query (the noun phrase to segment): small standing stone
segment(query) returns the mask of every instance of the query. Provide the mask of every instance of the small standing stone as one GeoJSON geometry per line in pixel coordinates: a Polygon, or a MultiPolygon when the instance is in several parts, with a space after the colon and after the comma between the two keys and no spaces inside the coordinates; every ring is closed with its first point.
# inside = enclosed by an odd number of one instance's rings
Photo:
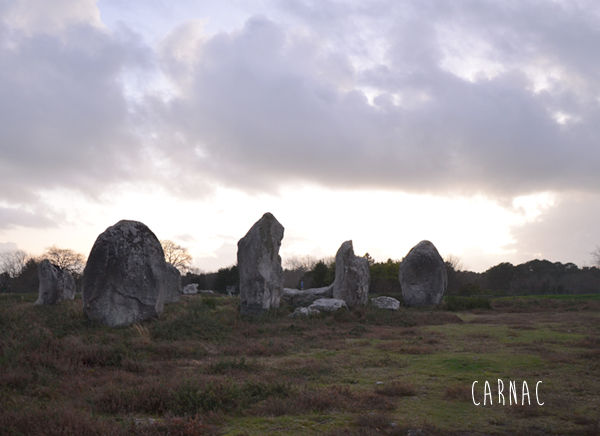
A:
{"type": "Polygon", "coordinates": [[[269,309],[279,307],[281,294],[283,289],[284,276],[279,251],[284,233],[284,228],[271,213],[265,213],[261,219],[255,223],[244,237],[239,240],[237,256],[240,282],[240,312],[245,315],[259,315],[269,309]]]}
{"type": "Polygon", "coordinates": [[[74,299],[76,289],[74,280],[72,276],[68,271],[52,264],[47,258],[38,264],[39,294],[35,304],[37,306],[58,304],[61,300],[70,299],[74,299]]]}
{"type": "Polygon", "coordinates": [[[349,307],[367,304],[370,278],[368,260],[364,258],[355,256],[352,245],[352,241],[346,241],[341,246],[336,254],[336,264],[335,280],[333,284],[333,298],[344,300],[349,307]]]}
{"type": "Polygon", "coordinates": [[[422,241],[411,249],[400,265],[399,272],[399,280],[405,305],[413,307],[435,305],[440,303],[446,290],[448,281],[445,263],[434,245],[428,241],[422,241]]]}
{"type": "Polygon", "coordinates": [[[179,302],[183,291],[182,286],[182,280],[180,271],[176,267],[169,263],[166,264],[167,272],[167,277],[166,275],[167,282],[165,300],[165,304],[170,304],[179,302]]]}

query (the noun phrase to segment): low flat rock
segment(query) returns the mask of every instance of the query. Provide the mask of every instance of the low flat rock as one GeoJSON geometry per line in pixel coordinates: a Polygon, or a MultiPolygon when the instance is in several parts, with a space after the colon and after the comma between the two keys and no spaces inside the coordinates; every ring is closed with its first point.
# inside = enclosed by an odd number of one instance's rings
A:
{"type": "Polygon", "coordinates": [[[309,317],[318,315],[322,312],[320,310],[308,308],[309,307],[297,307],[294,311],[294,312],[287,316],[290,318],[309,317]]]}
{"type": "Polygon", "coordinates": [[[371,299],[371,303],[374,307],[384,309],[395,310],[399,310],[400,303],[397,299],[390,297],[384,296],[371,299]]]}
{"type": "Polygon", "coordinates": [[[336,311],[342,308],[348,309],[347,303],[343,300],[330,298],[324,298],[314,301],[309,307],[309,309],[330,312],[336,311]]]}
{"type": "Polygon", "coordinates": [[[281,298],[289,305],[293,307],[308,307],[315,301],[322,298],[333,298],[333,284],[328,286],[319,288],[312,288],[304,290],[301,290],[289,288],[284,288],[281,298]]]}
{"type": "Polygon", "coordinates": [[[182,293],[186,295],[193,295],[198,293],[198,284],[194,283],[192,283],[187,285],[183,288],[183,289],[182,293]]]}

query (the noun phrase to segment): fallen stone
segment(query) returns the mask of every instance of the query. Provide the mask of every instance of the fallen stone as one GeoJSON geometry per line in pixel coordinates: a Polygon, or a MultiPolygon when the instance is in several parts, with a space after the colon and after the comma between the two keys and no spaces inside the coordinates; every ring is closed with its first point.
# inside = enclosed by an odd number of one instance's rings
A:
{"type": "Polygon", "coordinates": [[[371,299],[371,303],[374,307],[384,309],[395,310],[399,310],[400,303],[397,299],[390,297],[384,296],[371,299]]]}
{"type": "Polygon", "coordinates": [[[111,327],[122,327],[160,316],[163,310],[167,289],[167,266],[161,244],[152,231],[141,222],[123,220],[112,226],[99,235],[92,248],[84,271],[83,282],[83,294],[84,312],[89,319],[111,327]]]}
{"type": "Polygon", "coordinates": [[[165,304],[171,304],[179,302],[183,291],[182,286],[182,280],[180,271],[176,267],[169,263],[166,264],[167,272],[166,278],[167,280],[166,287],[165,304]]]}
{"type": "Polygon", "coordinates": [[[320,310],[308,308],[309,307],[297,307],[294,311],[294,312],[287,316],[290,318],[307,317],[319,315],[321,313],[320,310]]]}
{"type": "Polygon", "coordinates": [[[281,297],[287,304],[293,307],[307,307],[315,301],[321,298],[333,298],[333,284],[328,286],[319,288],[312,288],[305,290],[301,290],[288,288],[284,288],[281,297]]]}
{"type": "Polygon", "coordinates": [[[259,315],[270,309],[279,307],[281,294],[283,289],[284,276],[279,251],[284,232],[283,226],[269,213],[265,213],[261,219],[255,223],[244,237],[239,240],[237,256],[240,282],[240,312],[245,315],[259,315]]]}
{"type": "Polygon", "coordinates": [[[405,305],[413,307],[436,305],[440,303],[447,288],[448,279],[445,264],[442,258],[433,244],[428,241],[422,241],[411,249],[402,262],[399,269],[399,279],[402,291],[403,300],[405,305]]]}
{"type": "Polygon", "coordinates": [[[198,284],[194,283],[193,283],[186,285],[183,289],[182,294],[191,295],[196,294],[199,292],[198,289],[198,284]]]}
{"type": "Polygon", "coordinates": [[[341,245],[336,254],[336,261],[335,280],[333,286],[333,298],[344,300],[349,307],[368,304],[368,296],[370,277],[369,267],[367,259],[355,256],[352,245],[352,241],[346,241],[341,245]]]}
{"type": "Polygon", "coordinates": [[[37,306],[58,304],[61,300],[74,299],[76,289],[74,279],[68,271],[52,264],[47,258],[38,264],[39,293],[38,298],[34,304],[37,306]]]}
{"type": "Polygon", "coordinates": [[[323,298],[317,300],[310,305],[308,309],[330,312],[336,311],[342,308],[349,309],[345,301],[338,299],[329,299],[323,298]]]}

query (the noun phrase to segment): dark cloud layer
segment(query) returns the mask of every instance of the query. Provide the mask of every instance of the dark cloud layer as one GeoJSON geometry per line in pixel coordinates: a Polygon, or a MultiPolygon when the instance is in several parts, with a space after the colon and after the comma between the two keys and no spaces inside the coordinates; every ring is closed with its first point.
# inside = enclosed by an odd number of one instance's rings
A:
{"type": "MultiPolygon", "coordinates": [[[[36,212],[41,190],[76,190],[95,197],[123,183],[152,183],[183,197],[204,195],[216,184],[248,191],[277,191],[282,185],[306,182],[341,188],[375,188],[420,193],[479,195],[505,199],[536,192],[579,193],[596,199],[600,194],[600,58],[596,55],[600,34],[600,7],[595,1],[556,1],[446,0],[354,2],[297,0],[272,2],[273,14],[250,16],[242,28],[198,37],[197,21],[184,22],[154,48],[147,45],[126,25],[110,31],[84,21],[66,26],[60,33],[25,31],[0,18],[0,227],[51,224],[36,212]],[[175,92],[166,99],[154,90],[159,75],[175,92]]],[[[0,13],[15,2],[0,0],[0,13]]],[[[514,234],[525,242],[525,233],[516,229],[514,234]]]]}
{"type": "Polygon", "coordinates": [[[239,32],[217,34],[197,44],[194,61],[182,63],[164,56],[165,71],[187,71],[179,96],[163,109],[167,125],[166,139],[176,131],[178,148],[191,156],[188,164],[206,176],[243,189],[268,189],[290,181],[305,180],[338,187],[368,187],[420,192],[485,192],[493,195],[514,196],[538,191],[576,189],[596,191],[600,185],[596,169],[600,163],[598,86],[593,45],[599,39],[589,10],[525,2],[520,7],[511,2],[461,3],[460,7],[448,7],[445,2],[425,2],[417,7],[404,3],[362,11],[327,2],[316,4],[306,13],[297,3],[294,12],[305,12],[306,24],[314,33],[301,35],[262,16],[252,17],[239,32]],[[443,39],[446,28],[454,28],[456,41],[476,38],[490,48],[483,61],[502,64],[499,74],[470,81],[443,68],[447,43],[443,39]],[[368,41],[355,42],[364,28],[382,21],[384,31],[373,36],[382,54],[376,64],[365,55],[366,65],[360,65],[368,41]],[[554,68],[559,76],[543,90],[534,90],[542,75],[554,68]],[[350,48],[339,40],[339,34],[352,35],[350,48]],[[558,124],[559,112],[570,116],[575,121],[558,124]],[[367,99],[366,92],[372,93],[373,105],[367,99]]]}
{"type": "Polygon", "coordinates": [[[147,68],[149,52],[138,46],[132,34],[110,35],[89,25],[71,26],[62,35],[40,34],[28,34],[0,25],[0,144],[0,200],[15,202],[35,201],[35,194],[41,189],[49,190],[58,188],[79,190],[95,196],[107,184],[134,178],[139,169],[142,146],[132,119],[130,105],[125,96],[121,79],[125,69],[147,68]]]}

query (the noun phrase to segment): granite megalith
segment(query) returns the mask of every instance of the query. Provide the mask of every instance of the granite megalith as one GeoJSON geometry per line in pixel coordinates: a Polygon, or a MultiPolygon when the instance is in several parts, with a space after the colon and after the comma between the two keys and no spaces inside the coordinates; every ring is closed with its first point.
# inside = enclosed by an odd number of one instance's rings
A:
{"type": "Polygon", "coordinates": [[[166,281],[166,287],[165,304],[176,303],[180,301],[181,296],[183,292],[182,283],[182,279],[180,271],[174,266],[170,263],[167,262],[166,266],[167,270],[166,281]]]}
{"type": "Polygon", "coordinates": [[[413,307],[435,305],[440,303],[447,288],[448,279],[444,261],[434,245],[428,241],[422,241],[411,249],[400,265],[399,272],[399,279],[402,291],[403,300],[405,305],[413,307]]]}
{"type": "Polygon", "coordinates": [[[259,315],[269,309],[279,307],[281,294],[283,289],[284,277],[279,251],[284,233],[284,228],[271,213],[265,213],[261,219],[255,223],[244,237],[239,240],[237,256],[240,284],[240,312],[245,315],[259,315]]]}
{"type": "Polygon", "coordinates": [[[68,271],[53,264],[47,258],[38,264],[39,293],[38,298],[35,303],[36,306],[49,305],[53,305],[58,303],[63,300],[70,299],[74,299],[76,288],[74,279],[68,271]]]}
{"type": "Polygon", "coordinates": [[[123,220],[106,229],[96,240],[89,255],[83,277],[83,294],[84,312],[88,318],[110,327],[121,327],[141,322],[150,318],[157,317],[162,313],[167,292],[167,265],[161,244],[153,232],[142,222],[123,220]]]}
{"type": "Polygon", "coordinates": [[[368,296],[370,277],[368,259],[355,256],[352,245],[352,241],[346,241],[341,245],[336,254],[335,265],[336,265],[335,278],[333,285],[333,298],[344,300],[349,307],[364,305],[368,304],[368,296]]]}

